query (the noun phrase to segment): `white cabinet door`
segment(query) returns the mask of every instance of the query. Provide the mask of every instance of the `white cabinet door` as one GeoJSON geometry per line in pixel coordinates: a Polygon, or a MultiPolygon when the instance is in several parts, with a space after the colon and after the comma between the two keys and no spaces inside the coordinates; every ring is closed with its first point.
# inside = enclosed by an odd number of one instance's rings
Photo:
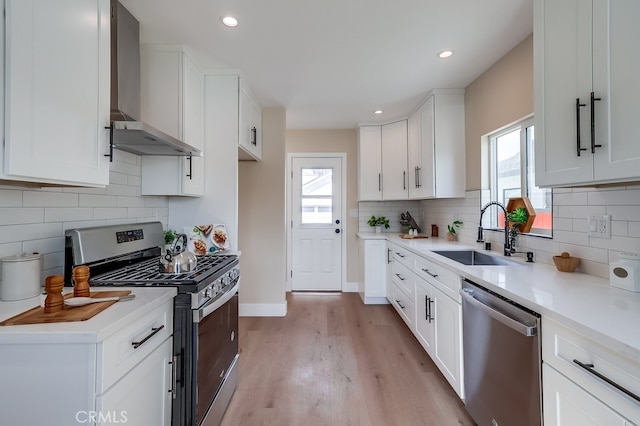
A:
{"type": "Polygon", "coordinates": [[[543,399],[544,426],[567,426],[584,425],[629,426],[633,424],[606,405],[548,365],[543,362],[543,382],[544,386],[543,399]]]}
{"type": "Polygon", "coordinates": [[[97,398],[97,411],[103,418],[98,424],[126,423],[138,426],[169,426],[171,422],[172,386],[172,339],[169,338],[122,378],[106,392],[97,398]]]}
{"type": "Polygon", "coordinates": [[[387,247],[386,240],[382,239],[361,239],[360,249],[363,265],[363,280],[359,292],[362,299],[365,304],[382,304],[386,303],[387,287],[386,279],[387,275],[387,247]]]}
{"type": "Polygon", "coordinates": [[[5,119],[2,179],[93,186],[107,186],[109,176],[108,139],[110,87],[110,0],[62,0],[51,2],[28,0],[5,0],[5,119]]]}
{"type": "Polygon", "coordinates": [[[425,350],[432,358],[435,351],[435,325],[430,316],[430,311],[433,307],[434,300],[432,299],[433,287],[420,278],[416,278],[415,294],[416,314],[416,320],[415,324],[416,330],[416,336],[425,350]]]}
{"type": "Polygon", "coordinates": [[[432,357],[445,377],[451,385],[458,395],[462,396],[462,384],[461,380],[462,362],[462,336],[461,332],[462,318],[462,309],[461,305],[433,287],[431,299],[433,303],[430,308],[430,317],[434,324],[435,330],[435,349],[432,354],[432,357]]]}
{"type": "MultiPolygon", "coordinates": [[[[141,71],[142,75],[141,102],[142,119],[158,129],[203,151],[204,139],[204,77],[193,61],[181,50],[172,45],[148,45],[143,48],[141,54],[141,71]]],[[[201,196],[204,192],[204,159],[200,157],[176,157],[142,156],[142,195],[160,195],[201,196]]]]}
{"type": "Polygon", "coordinates": [[[386,250],[385,260],[386,268],[386,296],[388,301],[391,302],[392,300],[392,287],[393,283],[392,279],[393,273],[393,244],[387,241],[386,250]]]}
{"type": "Polygon", "coordinates": [[[382,162],[382,192],[384,200],[399,200],[408,199],[408,181],[409,177],[407,167],[407,119],[381,126],[382,162]]]}
{"type": "Polygon", "coordinates": [[[434,197],[435,193],[435,185],[434,174],[435,170],[434,159],[434,118],[433,97],[429,97],[425,103],[408,119],[408,147],[409,177],[409,199],[422,199],[434,197]]]}
{"type": "Polygon", "coordinates": [[[634,71],[640,64],[640,53],[634,46],[640,34],[635,18],[640,14],[640,3],[632,0],[597,0],[593,1],[569,0],[560,2],[551,0],[537,0],[534,4],[535,40],[534,45],[536,145],[536,185],[547,186],[634,180],[640,176],[640,129],[634,124],[640,108],[636,101],[640,93],[634,71]]]}
{"type": "Polygon", "coordinates": [[[241,160],[260,160],[262,155],[261,130],[261,108],[251,92],[250,89],[244,80],[240,77],[239,92],[239,147],[241,148],[239,158],[241,160]]]}
{"type": "Polygon", "coordinates": [[[358,129],[357,158],[358,180],[358,201],[378,201],[382,200],[382,191],[381,126],[363,126],[358,129]]]}

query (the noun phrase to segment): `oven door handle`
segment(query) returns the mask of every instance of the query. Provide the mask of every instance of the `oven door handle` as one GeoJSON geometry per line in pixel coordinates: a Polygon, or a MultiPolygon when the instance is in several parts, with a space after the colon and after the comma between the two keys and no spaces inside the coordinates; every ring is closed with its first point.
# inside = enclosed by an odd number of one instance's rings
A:
{"type": "Polygon", "coordinates": [[[204,318],[213,312],[226,303],[238,292],[240,285],[240,278],[239,276],[236,282],[232,289],[228,291],[219,299],[209,302],[203,306],[198,309],[193,311],[193,321],[198,323],[204,318]]]}

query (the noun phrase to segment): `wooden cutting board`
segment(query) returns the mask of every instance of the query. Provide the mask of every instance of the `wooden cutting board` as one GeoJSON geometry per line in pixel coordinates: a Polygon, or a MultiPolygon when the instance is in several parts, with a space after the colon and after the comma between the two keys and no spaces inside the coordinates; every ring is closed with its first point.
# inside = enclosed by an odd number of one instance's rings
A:
{"type": "Polygon", "coordinates": [[[424,239],[429,238],[428,236],[424,235],[418,235],[414,236],[407,234],[402,234],[401,233],[400,238],[405,239],[424,239]]]}
{"type": "MultiPolygon", "coordinates": [[[[44,308],[38,306],[1,322],[0,326],[9,325],[37,324],[46,323],[86,321],[118,301],[107,301],[109,302],[94,303],[82,306],[74,307],[64,306],[62,310],[54,313],[44,313],[44,308]]],[[[119,291],[103,291],[90,293],[90,297],[95,298],[122,296],[130,294],[131,290],[123,290],[119,291]]],[[[66,298],[73,297],[72,292],[63,297],[66,298]]]]}

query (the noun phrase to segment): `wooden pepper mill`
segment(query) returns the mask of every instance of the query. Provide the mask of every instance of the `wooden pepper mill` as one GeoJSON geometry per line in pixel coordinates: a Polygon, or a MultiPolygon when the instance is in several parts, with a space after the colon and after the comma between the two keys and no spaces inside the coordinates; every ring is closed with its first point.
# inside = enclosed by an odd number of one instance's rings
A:
{"type": "Polygon", "coordinates": [[[45,289],[47,293],[44,305],[44,313],[54,313],[62,310],[64,302],[62,291],[64,284],[64,277],[61,275],[53,275],[47,277],[45,280],[45,289]]]}
{"type": "Polygon", "coordinates": [[[90,287],[88,281],[90,273],[89,267],[84,265],[73,267],[72,274],[72,278],[75,283],[73,293],[74,297],[90,297],[90,287]]]}

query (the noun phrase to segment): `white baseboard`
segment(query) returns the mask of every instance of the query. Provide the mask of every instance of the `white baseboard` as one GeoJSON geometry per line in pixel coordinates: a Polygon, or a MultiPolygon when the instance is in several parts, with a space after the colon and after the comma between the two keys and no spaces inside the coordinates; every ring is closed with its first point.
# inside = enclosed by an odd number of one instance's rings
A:
{"type": "Polygon", "coordinates": [[[283,302],[285,303],[277,304],[244,303],[239,303],[239,316],[244,317],[285,317],[287,313],[287,301],[283,302]]]}
{"type": "Polygon", "coordinates": [[[346,282],[342,289],[343,292],[358,292],[358,283],[356,282],[346,282]]]}

